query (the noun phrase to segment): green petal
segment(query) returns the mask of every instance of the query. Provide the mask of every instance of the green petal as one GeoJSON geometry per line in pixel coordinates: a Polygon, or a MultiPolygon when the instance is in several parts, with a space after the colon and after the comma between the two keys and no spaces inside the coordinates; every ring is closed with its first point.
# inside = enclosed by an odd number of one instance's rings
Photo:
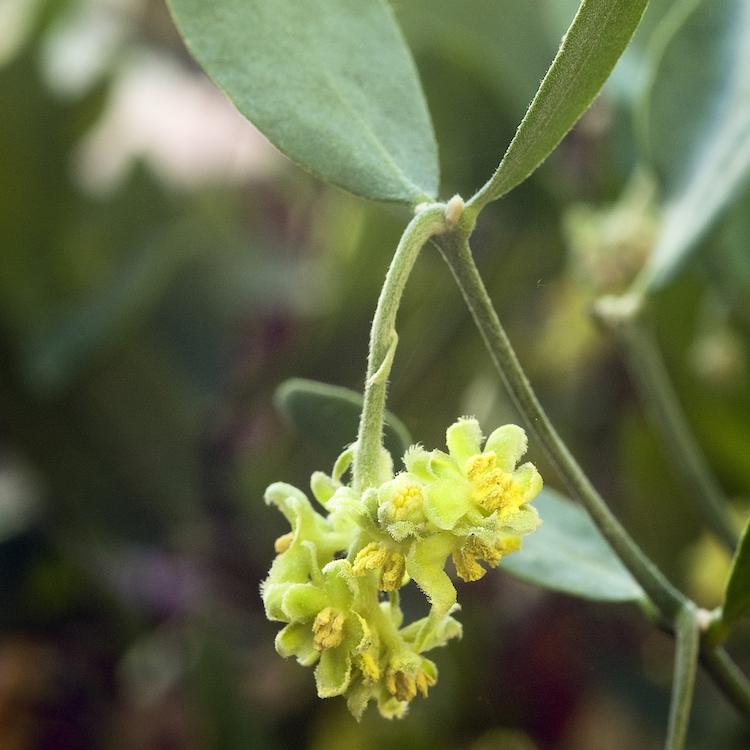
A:
{"type": "Polygon", "coordinates": [[[446,434],[446,441],[450,454],[457,462],[462,467],[471,456],[480,452],[483,435],[477,420],[472,418],[461,418],[448,428],[446,434]]]}
{"type": "Polygon", "coordinates": [[[450,534],[442,533],[415,542],[406,557],[406,566],[407,572],[423,591],[428,598],[437,615],[441,617],[446,614],[456,602],[456,591],[450,579],[443,569],[447,558],[455,545],[455,541],[450,534]]]}
{"type": "Polygon", "coordinates": [[[425,493],[424,511],[427,519],[440,529],[452,529],[460,518],[472,509],[471,490],[466,481],[458,481],[451,479],[443,479],[434,482],[425,488],[425,493]]]}
{"type": "Polygon", "coordinates": [[[294,655],[302,666],[310,666],[316,662],[319,656],[313,645],[313,633],[310,624],[293,623],[282,629],[276,636],[275,645],[277,651],[284,659],[294,655]]]}
{"type": "Polygon", "coordinates": [[[334,465],[332,475],[332,479],[338,482],[351,465],[353,461],[356,443],[355,443],[342,452],[337,459],[334,465]]]}
{"type": "Polygon", "coordinates": [[[485,446],[485,452],[492,451],[497,455],[496,466],[506,472],[511,473],[520,459],[525,454],[528,444],[528,440],[525,432],[520,426],[509,424],[498,428],[490,435],[485,446]]]}
{"type": "Polygon", "coordinates": [[[303,584],[294,584],[288,587],[282,599],[281,608],[291,622],[312,620],[325,606],[335,606],[334,602],[330,601],[329,593],[309,583],[303,584]]]}
{"type": "Polygon", "coordinates": [[[320,655],[320,660],[315,670],[315,677],[318,695],[322,698],[331,697],[343,694],[349,685],[351,677],[351,669],[352,663],[351,656],[347,648],[343,645],[335,648],[329,648],[320,655]]]}
{"type": "Polygon", "coordinates": [[[355,719],[360,720],[370,700],[374,698],[378,687],[378,683],[372,684],[366,684],[361,679],[353,681],[347,695],[347,709],[351,712],[355,719]]]}
{"type": "Polygon", "coordinates": [[[450,638],[462,638],[462,624],[450,616],[436,618],[427,616],[416,621],[398,632],[406,642],[412,644],[417,636],[420,635],[421,647],[420,652],[425,652],[437,647],[445,646],[450,638]],[[423,627],[427,627],[426,632],[421,632],[423,627]]]}
{"type": "Polygon", "coordinates": [[[519,490],[523,493],[524,503],[528,503],[536,497],[542,489],[543,483],[542,478],[534,465],[530,463],[527,463],[518,468],[513,474],[514,480],[519,490]]]}
{"type": "Polygon", "coordinates": [[[318,502],[324,507],[334,494],[340,485],[340,483],[335,481],[330,477],[322,472],[317,471],[312,474],[311,481],[311,491],[318,502]]]}
{"type": "Polygon", "coordinates": [[[504,516],[502,522],[504,531],[509,532],[516,536],[525,536],[536,531],[542,523],[536,510],[533,506],[527,505],[504,516]]]}
{"type": "Polygon", "coordinates": [[[278,481],[268,487],[265,494],[265,500],[267,504],[274,504],[280,509],[290,523],[295,534],[295,540],[302,539],[312,541],[322,549],[329,549],[332,543],[329,538],[331,530],[325,518],[315,511],[305,494],[293,486],[278,481]]]}
{"type": "Polygon", "coordinates": [[[288,622],[289,618],[284,612],[282,606],[283,597],[290,585],[287,583],[271,583],[269,577],[261,586],[261,592],[267,619],[274,621],[288,622]]]}
{"type": "Polygon", "coordinates": [[[402,718],[406,711],[408,704],[398,700],[384,689],[381,689],[378,694],[378,709],[381,715],[385,718],[391,719],[396,718],[402,718]]]}
{"type": "Polygon", "coordinates": [[[379,527],[358,495],[350,487],[343,486],[338,489],[328,503],[328,507],[332,512],[346,516],[352,519],[361,529],[369,534],[377,536],[380,532],[379,527]]]}
{"type": "Polygon", "coordinates": [[[455,458],[439,450],[433,450],[430,455],[430,460],[428,465],[428,469],[432,476],[438,479],[454,479],[459,480],[465,477],[464,464],[459,465],[455,458]]]}
{"type": "Polygon", "coordinates": [[[403,461],[407,471],[418,477],[422,482],[427,483],[431,482],[436,478],[429,469],[432,454],[419,445],[413,445],[404,454],[403,461]]]}
{"type": "Polygon", "coordinates": [[[328,599],[326,606],[333,606],[343,609],[348,609],[351,605],[355,596],[359,590],[359,584],[352,570],[350,563],[345,560],[334,560],[323,568],[324,588],[328,599]]]}

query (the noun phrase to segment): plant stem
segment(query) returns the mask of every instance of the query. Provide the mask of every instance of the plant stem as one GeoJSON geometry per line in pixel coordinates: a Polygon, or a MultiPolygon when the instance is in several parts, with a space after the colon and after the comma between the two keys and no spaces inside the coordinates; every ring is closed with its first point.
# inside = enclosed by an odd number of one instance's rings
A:
{"type": "Polygon", "coordinates": [[[688,601],[646,556],[618,521],[584,473],[554,428],[537,398],[514,352],[496,313],[472,258],[467,235],[451,232],[436,238],[435,242],[441,250],[453,273],[491,356],[512,397],[532,432],[536,435],[552,463],[574,497],[581,501],[606,539],[667,621],[673,622],[688,601]]]}
{"type": "Polygon", "coordinates": [[[705,648],[701,650],[701,662],[716,684],[735,707],[746,719],[750,722],[750,681],[731,659],[725,650],[721,647],[705,648]]]}
{"type": "Polygon", "coordinates": [[[446,230],[446,204],[433,204],[418,213],[408,225],[399,243],[389,268],[381,291],[371,329],[367,376],[365,387],[364,402],[352,467],[352,486],[355,491],[360,492],[379,483],[381,459],[382,433],[387,380],[396,346],[395,320],[406,282],[421,249],[430,237],[446,230]]]}
{"type": "Polygon", "coordinates": [[[728,514],[729,502],[713,473],[689,425],[673,387],[662,356],[652,333],[636,316],[637,308],[630,314],[621,316],[607,314],[607,298],[603,298],[596,307],[599,316],[618,336],[625,350],[629,366],[645,404],[661,434],[674,466],[703,521],[730,551],[734,551],[739,536],[728,514]]]}
{"type": "Polygon", "coordinates": [[[699,652],[699,625],[693,608],[686,606],[677,616],[675,629],[676,643],[675,666],[667,738],[665,750],[683,750],[687,734],[699,652]]]}

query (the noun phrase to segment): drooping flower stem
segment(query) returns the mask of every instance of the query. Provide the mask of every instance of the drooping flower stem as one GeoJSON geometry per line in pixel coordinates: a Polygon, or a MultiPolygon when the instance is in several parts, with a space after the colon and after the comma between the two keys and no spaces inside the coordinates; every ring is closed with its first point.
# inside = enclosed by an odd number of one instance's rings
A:
{"type": "Polygon", "coordinates": [[[513,399],[571,493],[582,502],[605,537],[666,620],[672,624],[688,601],[646,556],[612,513],[561,439],[538,400],[518,360],[498,317],[473,260],[466,235],[452,232],[437,238],[436,242],[452,271],[490,354],[513,399]]]}
{"type": "Polygon", "coordinates": [[[407,227],[400,241],[386,276],[378,302],[371,330],[367,376],[364,397],[364,403],[353,464],[353,488],[358,492],[379,484],[379,469],[381,458],[382,429],[386,395],[387,378],[391,367],[397,341],[395,322],[398,309],[406,282],[421,249],[431,236],[444,231],[447,227],[446,204],[439,203],[427,206],[415,216],[407,227]]]}

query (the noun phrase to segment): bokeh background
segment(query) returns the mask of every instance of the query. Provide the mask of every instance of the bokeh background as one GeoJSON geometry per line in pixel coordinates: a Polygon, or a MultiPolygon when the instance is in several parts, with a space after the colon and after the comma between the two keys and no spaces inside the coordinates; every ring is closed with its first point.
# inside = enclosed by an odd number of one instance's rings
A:
{"type": "MultiPolygon", "coordinates": [[[[538,590],[499,571],[459,588],[465,638],[436,654],[441,679],[427,701],[416,699],[406,720],[387,723],[372,708],[358,725],[346,712],[344,700],[318,700],[311,671],[280,658],[272,648],[277,625],[265,621],[258,591],[286,522],[261,500],[266,485],[280,479],[306,488],[312,470],[330,470],[334,456],[295,433],[274,407],[274,391],[289,377],[304,377],[361,390],[370,322],[385,271],[408,216],[403,210],[369,204],[318,182],[278,154],[208,81],[186,53],[162,0],[1,0],[0,5],[0,749],[211,750],[269,749],[649,750],[664,743],[673,644],[634,607],[590,603],[538,590]]],[[[521,360],[558,428],[617,514],[668,576],[709,608],[719,603],[728,557],[695,517],[633,387],[616,342],[592,321],[588,308],[601,293],[621,291],[646,258],[655,229],[654,194],[633,172],[640,156],[631,118],[649,37],[670,2],[654,0],[638,36],[598,100],[535,176],[483,213],[473,242],[476,259],[521,360]],[[610,208],[630,185],[625,217],[610,208]]],[[[577,7],[569,0],[399,0],[394,5],[417,61],[440,145],[444,196],[472,194],[492,174],[577,7]]],[[[741,196],[688,269],[653,299],[649,314],[686,413],[741,520],[750,494],[750,195],[741,196]]],[[[442,259],[428,247],[410,279],[399,320],[399,343],[388,404],[420,443],[441,448],[446,426],[461,414],[475,414],[487,429],[517,419],[442,259]]],[[[706,678],[699,681],[689,747],[738,749],[750,746],[749,731],[706,678]]],[[[563,488],[535,444],[529,452],[551,487],[563,488]]],[[[747,627],[729,645],[748,668],[747,627]]]]}

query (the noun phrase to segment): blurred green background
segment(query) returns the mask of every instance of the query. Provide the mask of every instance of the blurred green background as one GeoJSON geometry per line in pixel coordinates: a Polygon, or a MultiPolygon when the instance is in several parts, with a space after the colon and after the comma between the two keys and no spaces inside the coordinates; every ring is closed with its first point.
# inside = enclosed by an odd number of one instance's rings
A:
{"type": "MultiPolygon", "coordinates": [[[[362,389],[369,325],[386,268],[408,216],[399,209],[372,205],[317,182],[277,154],[205,78],[189,58],[160,0],[1,0],[0,16],[0,748],[178,750],[287,749],[645,750],[662,746],[671,674],[672,641],[651,629],[636,608],[588,603],[539,591],[499,571],[459,588],[465,639],[436,654],[441,679],[427,701],[416,700],[405,720],[389,724],[372,709],[358,725],[340,700],[318,700],[310,671],[277,656],[257,590],[273,558],[273,540],[286,531],[283,518],[261,502],[266,485],[280,479],[306,488],[312,470],[330,470],[334,456],[295,433],[272,406],[275,388],[292,376],[362,389]]],[[[718,604],[728,559],[693,513],[639,402],[615,342],[589,319],[589,307],[600,294],[624,289],[653,242],[650,193],[631,177],[642,155],[633,124],[651,34],[671,3],[657,0],[601,97],[536,175],[483,213],[473,243],[476,259],[522,362],[557,427],[620,518],[669,576],[707,608],[718,604]],[[606,236],[608,209],[628,185],[646,208],[606,236]]],[[[394,5],[418,64],[440,144],[444,196],[472,194],[491,174],[531,99],[578,4],[565,0],[402,0],[394,5]]],[[[750,493],[750,193],[741,195],[688,268],[653,298],[649,313],[684,408],[717,476],[743,518],[750,493]]],[[[442,259],[427,248],[409,283],[399,319],[400,344],[389,389],[389,407],[425,446],[443,447],[445,429],[459,414],[475,414],[487,430],[517,419],[442,259]]],[[[700,678],[689,747],[747,748],[750,734],[712,685],[700,678]]],[[[549,486],[563,488],[536,445],[529,450],[549,486]]],[[[748,628],[729,644],[748,668],[748,628]]]]}

